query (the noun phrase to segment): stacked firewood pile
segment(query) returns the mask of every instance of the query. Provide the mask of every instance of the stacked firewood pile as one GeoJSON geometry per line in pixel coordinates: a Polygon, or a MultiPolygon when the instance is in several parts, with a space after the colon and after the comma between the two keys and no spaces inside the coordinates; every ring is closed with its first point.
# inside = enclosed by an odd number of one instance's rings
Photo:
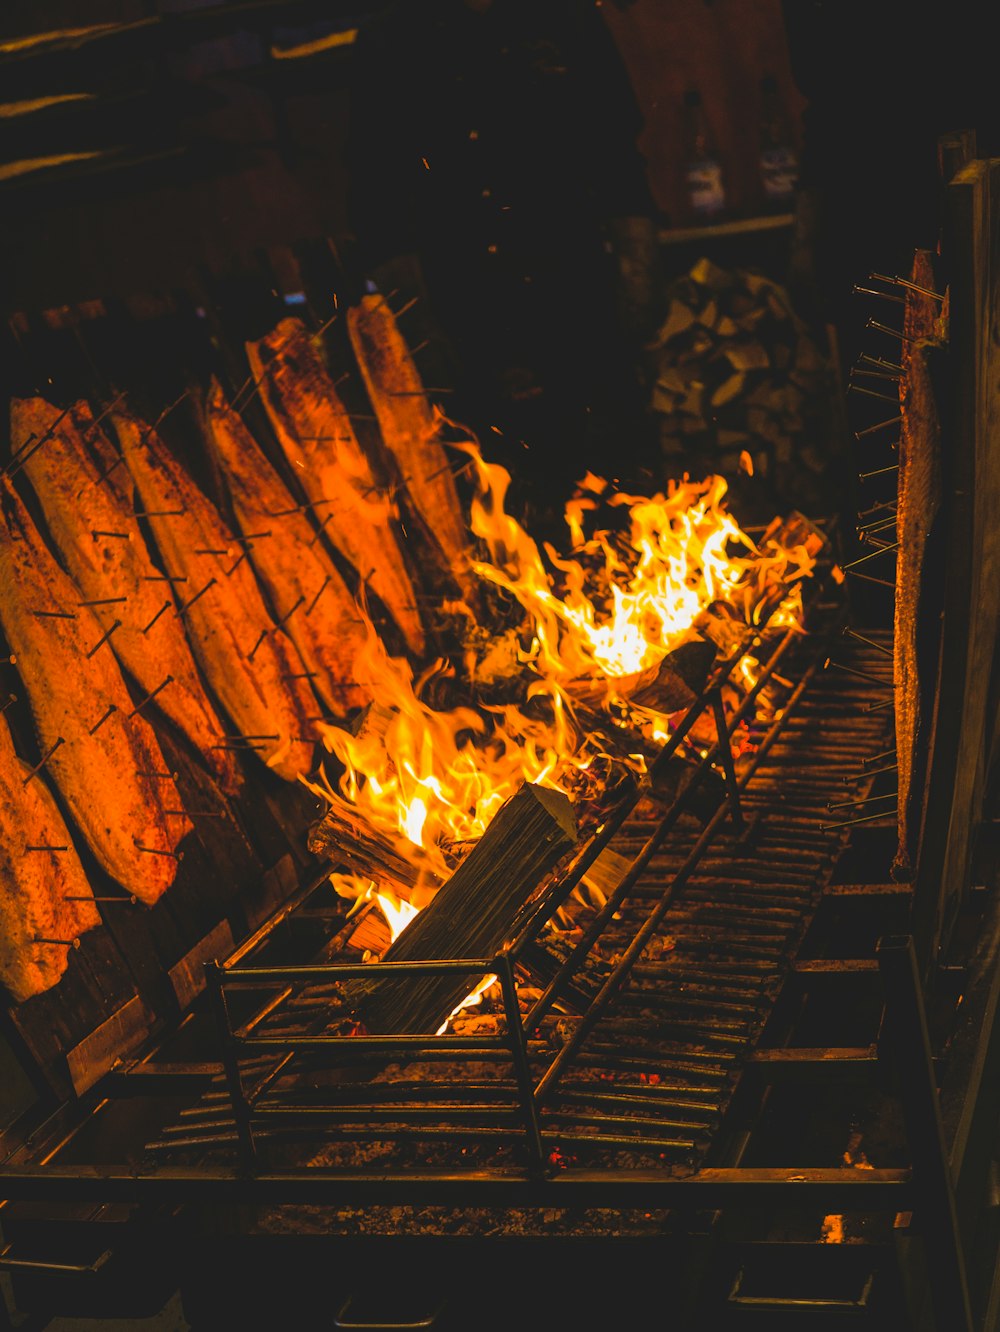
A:
{"type": "Polygon", "coordinates": [[[734,494],[759,502],[768,512],[790,505],[814,516],[832,512],[830,485],[841,486],[842,431],[830,405],[840,399],[831,366],[778,283],[750,270],[725,270],[704,257],[666,290],[666,314],[653,347],[654,379],[651,402],[667,472],[671,475],[719,473],[732,482],[734,494]]]}

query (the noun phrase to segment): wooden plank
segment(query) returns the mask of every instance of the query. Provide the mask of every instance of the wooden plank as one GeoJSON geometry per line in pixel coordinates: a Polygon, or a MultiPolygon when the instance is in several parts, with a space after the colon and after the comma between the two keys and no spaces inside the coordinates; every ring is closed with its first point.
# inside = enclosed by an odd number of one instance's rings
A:
{"type": "Polygon", "coordinates": [[[149,1032],[153,1015],[137,995],[91,1033],[75,1047],[67,1052],[66,1061],[74,1091],[78,1097],[95,1084],[121,1057],[137,1047],[149,1032]]]}
{"type": "Polygon", "coordinates": [[[70,1094],[72,1086],[65,1069],[64,1054],[136,995],[136,985],[125,961],[109,931],[102,926],[82,935],[80,949],[70,950],[67,971],[57,986],[18,1005],[0,1006],[0,1018],[12,1038],[31,1060],[31,1073],[36,1081],[42,1080],[61,1097],[70,1094]]]}
{"type": "Polygon", "coordinates": [[[880,1066],[875,1046],[861,1047],[797,1047],[763,1048],[756,1050],[745,1065],[744,1074],[771,1083],[830,1083],[841,1084],[870,1081],[880,1066]]]}
{"type": "Polygon", "coordinates": [[[947,529],[943,553],[945,584],[942,642],[929,769],[927,813],[921,835],[915,890],[915,930],[923,968],[942,950],[970,888],[972,832],[981,815],[987,772],[985,735],[994,731],[989,684],[996,647],[996,628],[1000,611],[1000,454],[1000,314],[997,278],[998,259],[992,200],[998,198],[999,160],[969,162],[947,186],[942,246],[950,302],[949,329],[950,419],[945,422],[944,483],[947,529]]]}
{"type": "Polygon", "coordinates": [[[232,930],[228,920],[223,920],[170,969],[168,973],[179,1007],[183,1013],[206,987],[204,970],[206,963],[223,960],[232,950],[235,945],[232,930]]]}

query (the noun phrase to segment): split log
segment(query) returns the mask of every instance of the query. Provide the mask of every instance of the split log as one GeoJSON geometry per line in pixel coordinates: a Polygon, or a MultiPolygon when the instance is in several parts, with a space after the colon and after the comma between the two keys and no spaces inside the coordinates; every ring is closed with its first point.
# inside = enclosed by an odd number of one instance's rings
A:
{"type": "MultiPolygon", "coordinates": [[[[526,783],[499,810],[477,844],[431,902],[398,937],[382,957],[384,962],[493,957],[510,937],[519,913],[546,877],[576,845],[577,831],[571,803],[562,793],[526,783]]],[[[476,977],[443,972],[439,975],[375,978],[352,985],[351,1000],[366,1028],[373,1033],[434,1034],[474,986],[476,977]]]]}
{"type": "Polygon", "coordinates": [[[334,862],[343,869],[372,879],[381,887],[389,888],[400,898],[408,901],[419,882],[425,882],[429,872],[420,862],[421,851],[414,845],[405,856],[371,826],[362,813],[345,802],[337,800],[332,802],[322,818],[311,826],[307,836],[307,846],[310,852],[334,862]]]}
{"type": "Polygon", "coordinates": [[[636,705],[664,713],[671,713],[689,708],[705,686],[718,653],[715,644],[708,640],[696,639],[681,645],[663,658],[661,662],[638,677],[636,686],[629,691],[629,700],[636,705]]]}

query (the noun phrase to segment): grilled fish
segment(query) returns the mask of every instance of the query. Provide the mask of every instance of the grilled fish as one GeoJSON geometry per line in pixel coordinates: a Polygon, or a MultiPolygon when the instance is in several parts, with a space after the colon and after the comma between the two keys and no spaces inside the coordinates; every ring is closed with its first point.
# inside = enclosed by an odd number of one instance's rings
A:
{"type": "Polygon", "coordinates": [[[80,401],[65,415],[39,397],[12,402],[12,444],[20,448],[32,435],[47,442],[28,456],[24,468],[41,503],[52,540],[63,563],[105,630],[116,620],[121,622],[110,643],[120,662],[148,694],[157,689],[168,675],[172,683],[156,696],[156,703],[203,755],[228,793],[237,794],[240,784],[239,767],[232,752],[219,747],[224,730],[206,694],[181,623],[175,615],[171,587],[160,578],[132,508],[111,485],[119,457],[95,427],[89,405],[80,401]]]}
{"type": "Polygon", "coordinates": [[[425,649],[425,633],[414,590],[394,529],[398,514],[396,505],[380,486],[316,346],[300,320],[284,319],[262,340],[246,344],[249,362],[263,402],[283,452],[297,475],[330,541],[355,568],[398,625],[410,649],[419,656],[425,649]]]}
{"type": "Polygon", "coordinates": [[[66,970],[70,941],[101,923],[88,879],[56,801],[40,774],[32,775],[32,768],[17,755],[6,720],[0,715],[0,885],[0,981],[18,1003],[55,986],[66,970]]]}
{"type": "Polygon", "coordinates": [[[0,622],[17,662],[36,727],[45,767],[99,862],[123,888],[151,906],[174,881],[180,840],[193,826],[183,813],[179,793],[167,769],[156,735],[131,698],[111,646],[112,626],[105,630],[90,607],[81,604],[79,591],[51,554],[10,480],[4,477],[0,497],[0,622]]]}
{"type": "Polygon", "coordinates": [[[358,607],[335,566],[317,540],[315,530],[238,415],[229,405],[219,383],[213,382],[206,406],[207,434],[225,474],[237,521],[243,535],[266,529],[276,513],[281,515],[279,539],[252,542],[249,558],[283,627],[295,644],[307,670],[312,673],[314,687],[337,718],[370,701],[370,694],[353,680],[354,659],[367,638],[358,607]]]}
{"type": "Polygon", "coordinates": [[[209,684],[238,732],[222,744],[253,751],[282,778],[291,781],[310,770],[318,702],[303,676],[304,667],[287,635],[273,623],[246,553],[259,541],[282,539],[277,530],[245,534],[243,551],[221,514],[154,432],[131,415],[114,414],[112,418],[128,468],[136,485],[179,604],[174,612],[184,623],[191,646],[209,684]]]}
{"type": "Polygon", "coordinates": [[[415,363],[386,298],[371,293],[347,311],[347,328],[385,446],[396,462],[404,486],[430,535],[440,549],[443,565],[468,597],[478,598],[479,588],[471,569],[469,527],[464,515],[447,453],[440,441],[440,420],[435,415],[415,363]]]}

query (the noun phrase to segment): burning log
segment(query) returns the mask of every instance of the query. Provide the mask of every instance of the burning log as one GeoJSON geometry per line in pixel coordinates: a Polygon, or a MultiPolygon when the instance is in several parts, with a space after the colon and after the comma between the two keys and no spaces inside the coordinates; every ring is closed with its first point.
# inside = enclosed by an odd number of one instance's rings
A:
{"type": "Polygon", "coordinates": [[[307,838],[308,849],[317,855],[335,862],[351,872],[371,879],[381,887],[389,888],[401,899],[409,901],[420,880],[430,873],[420,865],[420,849],[415,846],[411,846],[412,858],[404,857],[372,827],[363,814],[344,801],[335,800],[320,820],[312,826],[307,838]]]}
{"type": "Polygon", "coordinates": [[[671,713],[690,707],[705,685],[718,654],[715,643],[704,639],[697,639],[681,645],[662,659],[657,665],[640,674],[636,679],[636,685],[628,691],[631,703],[660,712],[671,713]]]}
{"type": "MultiPolygon", "coordinates": [[[[509,938],[517,915],[544,879],[576,844],[577,830],[570,800],[560,792],[525,783],[499,810],[474,848],[429,904],[398,937],[382,957],[384,962],[492,957],[509,938]]],[[[352,1000],[366,1027],[372,1032],[400,1034],[435,1033],[472,987],[470,977],[445,973],[423,977],[387,978],[357,983],[352,1000]]]]}

